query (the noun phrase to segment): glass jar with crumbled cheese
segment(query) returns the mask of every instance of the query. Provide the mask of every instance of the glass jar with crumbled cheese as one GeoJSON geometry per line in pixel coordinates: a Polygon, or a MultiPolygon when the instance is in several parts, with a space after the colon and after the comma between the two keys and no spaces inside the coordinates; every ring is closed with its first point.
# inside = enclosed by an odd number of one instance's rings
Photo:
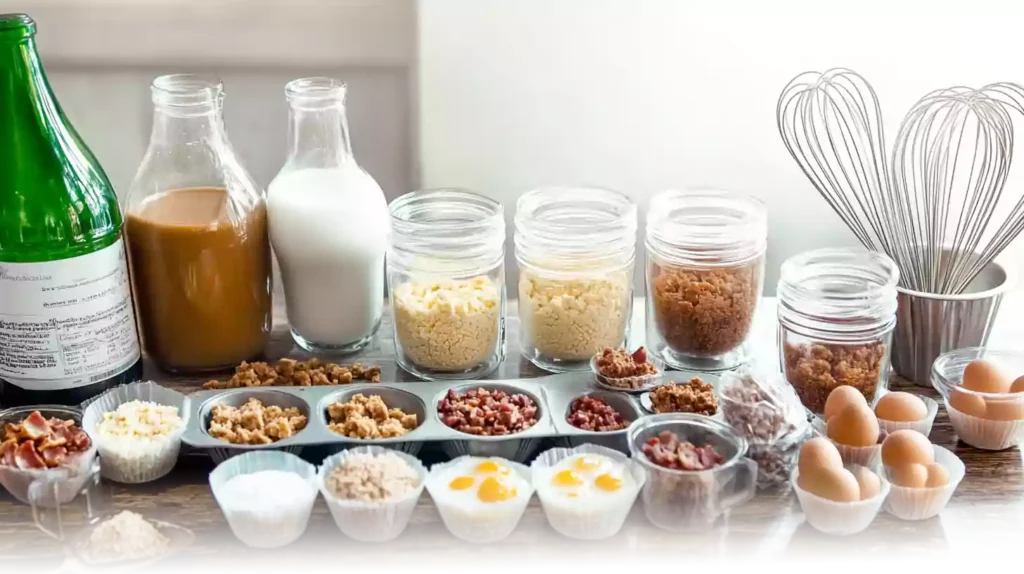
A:
{"type": "Polygon", "coordinates": [[[605,349],[627,346],[632,307],[637,217],[637,207],[631,199],[620,193],[602,189],[565,187],[535,189],[519,197],[515,218],[515,253],[519,269],[518,308],[521,325],[521,348],[525,357],[540,368],[554,373],[588,369],[591,358],[605,349]]]}
{"type": "Polygon", "coordinates": [[[413,192],[396,199],[390,206],[391,230],[387,255],[388,284],[394,321],[394,336],[399,365],[414,376],[427,380],[468,379],[483,377],[495,371],[504,358],[506,298],[504,283],[504,258],[505,224],[502,204],[481,195],[460,189],[439,189],[413,192]]]}

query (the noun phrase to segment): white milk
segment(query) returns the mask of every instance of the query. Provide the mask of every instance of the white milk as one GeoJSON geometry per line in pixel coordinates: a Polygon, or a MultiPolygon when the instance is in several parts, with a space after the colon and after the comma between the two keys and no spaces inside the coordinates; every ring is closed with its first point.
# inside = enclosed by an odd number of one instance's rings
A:
{"type": "Polygon", "coordinates": [[[381,189],[372,177],[352,162],[341,168],[313,168],[283,171],[273,180],[268,189],[268,210],[270,239],[280,266],[289,320],[294,333],[317,347],[342,347],[356,343],[373,334],[382,314],[384,291],[384,262],[389,222],[387,203],[381,189]]]}

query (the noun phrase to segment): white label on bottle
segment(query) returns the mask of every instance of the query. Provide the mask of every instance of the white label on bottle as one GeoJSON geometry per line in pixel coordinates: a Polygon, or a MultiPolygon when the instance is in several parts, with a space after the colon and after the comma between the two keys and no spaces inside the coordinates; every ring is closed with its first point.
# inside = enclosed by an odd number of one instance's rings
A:
{"type": "Polygon", "coordinates": [[[74,258],[42,263],[0,263],[0,377],[13,384],[28,390],[61,390],[89,385],[121,374],[139,360],[141,353],[135,325],[127,267],[121,239],[114,244],[94,253],[74,258]]]}

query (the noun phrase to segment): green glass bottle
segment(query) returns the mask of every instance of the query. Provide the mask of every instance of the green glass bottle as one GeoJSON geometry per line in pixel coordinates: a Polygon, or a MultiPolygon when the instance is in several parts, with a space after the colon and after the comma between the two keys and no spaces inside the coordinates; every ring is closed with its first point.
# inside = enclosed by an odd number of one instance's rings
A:
{"type": "Polygon", "coordinates": [[[122,218],[116,195],[102,168],[67,120],[51,91],[35,46],[35,23],[26,15],[0,14],[0,405],[48,404],[76,404],[116,385],[140,379],[142,362],[122,236],[122,218]]]}

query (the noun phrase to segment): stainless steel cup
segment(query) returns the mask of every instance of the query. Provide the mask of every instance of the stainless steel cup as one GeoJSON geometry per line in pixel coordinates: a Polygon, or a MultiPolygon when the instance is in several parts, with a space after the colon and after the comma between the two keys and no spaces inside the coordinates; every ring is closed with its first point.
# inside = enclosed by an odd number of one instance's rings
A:
{"type": "Polygon", "coordinates": [[[930,377],[932,364],[938,356],[948,351],[968,347],[985,346],[1004,295],[1015,284],[1016,274],[1004,263],[990,262],[960,295],[943,295],[898,288],[898,301],[897,322],[893,340],[892,365],[896,373],[919,386],[931,387],[930,377]]]}

